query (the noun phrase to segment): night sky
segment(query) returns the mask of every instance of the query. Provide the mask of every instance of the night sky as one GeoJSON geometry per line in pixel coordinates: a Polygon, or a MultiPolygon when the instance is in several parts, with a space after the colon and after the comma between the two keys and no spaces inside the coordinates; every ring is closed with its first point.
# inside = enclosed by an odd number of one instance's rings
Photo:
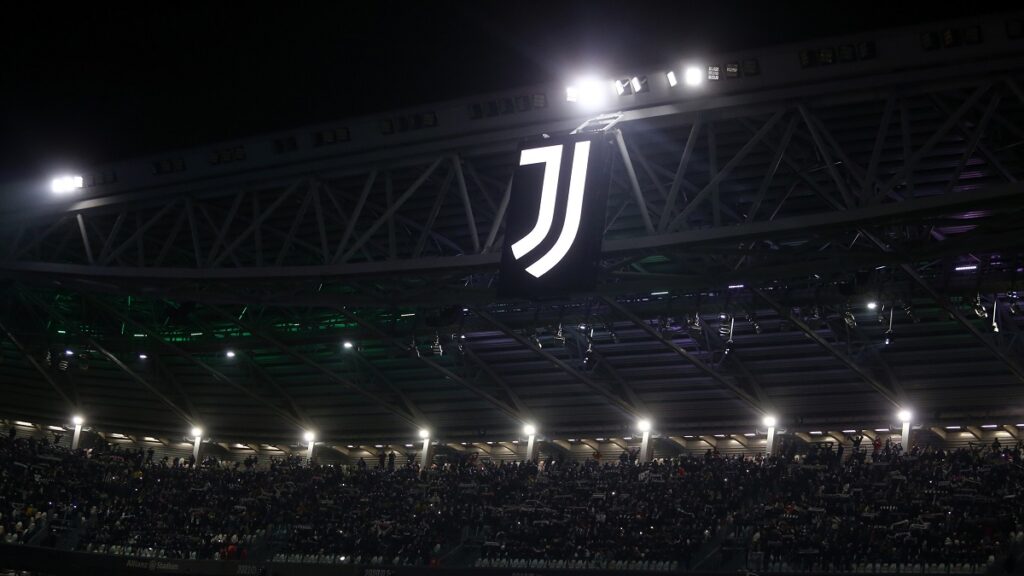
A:
{"type": "Polygon", "coordinates": [[[746,48],[1008,9],[1008,3],[959,2],[955,4],[887,2],[745,2],[716,0],[664,2],[549,1],[459,2],[338,1],[325,8],[290,2],[271,8],[242,2],[146,3],[144,12],[119,10],[96,3],[80,3],[70,10],[50,2],[6,16],[0,46],[0,181],[43,176],[58,166],[80,166],[357,115],[571,77],[578,70],[650,69],[692,54],[746,48]]]}

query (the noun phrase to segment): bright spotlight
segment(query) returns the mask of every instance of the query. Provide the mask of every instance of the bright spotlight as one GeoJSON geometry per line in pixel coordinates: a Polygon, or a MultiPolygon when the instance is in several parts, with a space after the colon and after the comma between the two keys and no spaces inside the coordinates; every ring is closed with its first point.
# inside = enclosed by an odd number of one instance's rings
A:
{"type": "Polygon", "coordinates": [[[425,429],[420,429],[419,432],[419,436],[421,439],[425,439],[429,438],[430,433],[429,430],[425,429]]]}
{"type": "Polygon", "coordinates": [[[647,419],[642,419],[638,421],[637,427],[639,431],[643,432],[647,432],[651,430],[651,421],[647,419]]]}
{"type": "Polygon", "coordinates": [[[898,417],[901,422],[908,422],[912,420],[912,412],[908,410],[902,410],[898,412],[898,417]]]}
{"type": "Polygon", "coordinates": [[[702,68],[695,66],[691,66],[686,68],[684,75],[684,82],[689,86],[694,87],[700,85],[703,81],[703,72],[702,68]]]}
{"type": "Polygon", "coordinates": [[[140,353],[138,356],[138,357],[140,360],[144,360],[148,359],[148,355],[144,353],[140,353]]]}
{"type": "Polygon", "coordinates": [[[73,356],[74,354],[75,353],[71,350],[69,349],[65,351],[65,355],[68,356],[73,356]]]}
{"type": "Polygon", "coordinates": [[[566,101],[576,103],[588,109],[594,109],[599,108],[606,104],[608,97],[612,95],[614,89],[611,84],[594,78],[587,78],[579,81],[567,87],[566,92],[566,101]]]}
{"type": "Polygon", "coordinates": [[[874,310],[877,309],[877,302],[873,301],[869,301],[867,304],[867,308],[870,310],[874,310]]]}
{"type": "Polygon", "coordinates": [[[763,418],[763,424],[768,427],[773,427],[777,425],[777,420],[775,416],[768,415],[763,418]]]}
{"type": "Polygon", "coordinates": [[[51,189],[54,194],[66,194],[82,188],[83,186],[83,177],[79,175],[65,175],[51,179],[51,189]]]}
{"type": "Polygon", "coordinates": [[[343,342],[343,348],[346,349],[352,349],[354,346],[352,342],[347,340],[343,342]]]}
{"type": "Polygon", "coordinates": [[[676,75],[674,71],[668,71],[666,74],[667,79],[670,87],[674,87],[678,85],[678,80],[676,75]]]}
{"type": "Polygon", "coordinates": [[[226,350],[225,356],[228,358],[234,358],[236,355],[235,351],[229,350],[227,352],[226,350]]]}
{"type": "Polygon", "coordinates": [[[306,442],[312,442],[315,438],[315,434],[311,431],[306,431],[303,437],[306,442]]]}
{"type": "Polygon", "coordinates": [[[73,422],[75,426],[81,426],[84,422],[84,418],[80,415],[74,415],[72,419],[73,422]]]}
{"type": "Polygon", "coordinates": [[[528,436],[532,436],[536,434],[536,428],[533,424],[528,424],[524,426],[523,430],[524,434],[528,436]]]}
{"type": "Polygon", "coordinates": [[[191,430],[191,436],[197,438],[202,436],[203,432],[202,428],[198,427],[193,427],[191,430]]]}

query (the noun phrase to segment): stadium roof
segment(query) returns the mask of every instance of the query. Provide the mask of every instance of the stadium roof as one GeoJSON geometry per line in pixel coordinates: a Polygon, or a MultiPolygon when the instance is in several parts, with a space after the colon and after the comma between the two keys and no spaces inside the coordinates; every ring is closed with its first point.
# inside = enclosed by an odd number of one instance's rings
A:
{"type": "Polygon", "coordinates": [[[1019,416],[1024,375],[1017,280],[1024,271],[1022,226],[1024,158],[1024,48],[1019,15],[997,15],[706,57],[700,60],[701,87],[670,86],[663,69],[622,71],[647,81],[644,92],[613,97],[603,109],[588,111],[565,99],[563,85],[542,85],[101,166],[85,172],[81,191],[51,198],[44,182],[11,184],[0,209],[0,332],[0,416],[60,423],[81,411],[97,428],[181,436],[195,423],[225,440],[290,441],[309,428],[325,439],[409,440],[422,425],[447,438],[514,435],[529,421],[549,435],[611,435],[648,416],[665,433],[747,432],[771,412],[787,425],[890,423],[901,406],[930,421],[1019,416]],[[598,286],[592,292],[540,301],[498,299],[495,288],[505,209],[519,141],[579,129],[608,131],[617,141],[598,286]]]}

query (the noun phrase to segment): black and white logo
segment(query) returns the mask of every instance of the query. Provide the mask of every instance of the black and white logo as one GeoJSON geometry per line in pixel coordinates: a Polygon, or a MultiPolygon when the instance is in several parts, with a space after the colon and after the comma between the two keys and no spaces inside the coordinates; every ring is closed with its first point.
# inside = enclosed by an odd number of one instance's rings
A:
{"type": "Polygon", "coordinates": [[[595,281],[609,177],[608,166],[608,142],[604,135],[570,136],[559,141],[545,140],[542,145],[526,146],[519,151],[518,165],[514,176],[506,223],[506,243],[502,261],[500,293],[504,296],[548,297],[569,291],[591,289],[595,281]]]}

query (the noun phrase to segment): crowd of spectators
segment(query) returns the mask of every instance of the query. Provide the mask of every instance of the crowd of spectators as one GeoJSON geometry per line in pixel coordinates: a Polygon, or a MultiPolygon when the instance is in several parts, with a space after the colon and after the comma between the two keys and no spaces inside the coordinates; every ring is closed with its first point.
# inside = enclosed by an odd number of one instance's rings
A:
{"type": "Polygon", "coordinates": [[[472,542],[480,566],[542,561],[555,566],[658,566],[684,569],[720,565],[728,554],[750,569],[849,570],[870,562],[918,564],[989,564],[1023,537],[1024,500],[1018,497],[1024,478],[1021,444],[949,451],[916,447],[905,453],[898,444],[855,440],[850,454],[825,443],[809,446],[790,442],[775,458],[724,456],[714,451],[641,464],[627,452],[617,462],[544,460],[536,463],[490,462],[467,458],[435,463],[429,470],[420,470],[414,460],[397,467],[393,458],[347,466],[306,466],[297,458],[224,464],[211,459],[198,465],[190,459],[155,458],[152,450],[99,449],[72,451],[45,440],[17,437],[13,431],[0,441],[0,542],[63,547],[102,553],[149,554],[166,558],[245,559],[259,553],[344,558],[347,562],[428,565],[440,563],[462,541],[472,542]]]}

